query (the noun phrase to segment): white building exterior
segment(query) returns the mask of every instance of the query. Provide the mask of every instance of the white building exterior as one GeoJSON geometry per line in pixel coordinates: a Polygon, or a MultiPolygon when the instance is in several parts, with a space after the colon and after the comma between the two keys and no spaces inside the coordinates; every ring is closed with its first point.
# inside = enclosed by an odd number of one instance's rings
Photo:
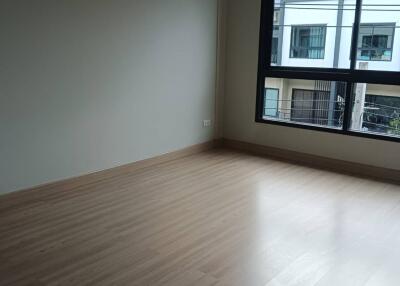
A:
{"type": "MultiPolygon", "coordinates": [[[[354,12],[355,0],[344,0],[342,6],[340,6],[340,0],[315,1],[311,0],[306,1],[286,0],[281,5],[279,1],[276,2],[280,15],[284,15],[281,23],[283,24],[282,46],[280,50],[282,66],[319,67],[330,68],[335,67],[335,50],[338,46],[339,50],[337,67],[342,68],[349,68],[350,64],[350,53],[351,45],[352,27],[354,20],[354,12]],[[290,57],[292,27],[299,25],[317,25],[326,26],[325,51],[325,55],[323,59],[303,59],[290,57]],[[338,13],[343,12],[342,21],[338,20],[338,13]],[[339,32],[341,35],[337,42],[336,36],[339,32]]],[[[363,11],[361,17],[361,25],[370,24],[387,24],[391,26],[400,27],[400,12],[396,11],[385,11],[388,10],[399,10],[398,6],[385,6],[379,7],[367,5],[375,5],[381,1],[375,0],[363,0],[363,11]],[[385,10],[384,12],[369,10],[385,10]]],[[[391,61],[369,61],[369,70],[400,71],[400,30],[395,29],[393,44],[393,52],[391,61]]],[[[400,0],[384,0],[385,5],[400,5],[400,0]]]]}

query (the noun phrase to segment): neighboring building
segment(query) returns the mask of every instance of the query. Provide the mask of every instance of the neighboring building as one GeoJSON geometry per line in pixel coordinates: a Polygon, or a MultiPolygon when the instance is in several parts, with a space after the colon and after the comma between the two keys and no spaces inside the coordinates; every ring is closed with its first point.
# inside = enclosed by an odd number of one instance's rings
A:
{"type": "MultiPolygon", "coordinates": [[[[272,64],[277,66],[333,68],[350,68],[350,59],[351,41],[355,2],[354,0],[310,0],[306,1],[292,0],[275,1],[274,26],[272,44],[272,64]]],[[[269,118],[335,127],[341,127],[343,116],[345,83],[304,80],[276,79],[267,78],[266,85],[265,116],[269,118]]],[[[393,71],[400,71],[400,13],[398,7],[392,8],[387,5],[394,4],[399,5],[399,0],[385,0],[385,6],[376,6],[378,2],[374,0],[364,0],[357,50],[357,63],[356,68],[361,69],[393,71]]],[[[400,110],[400,88],[391,86],[364,84],[358,84],[356,100],[353,112],[352,128],[356,130],[370,131],[396,134],[396,124],[399,120],[400,110]]]]}

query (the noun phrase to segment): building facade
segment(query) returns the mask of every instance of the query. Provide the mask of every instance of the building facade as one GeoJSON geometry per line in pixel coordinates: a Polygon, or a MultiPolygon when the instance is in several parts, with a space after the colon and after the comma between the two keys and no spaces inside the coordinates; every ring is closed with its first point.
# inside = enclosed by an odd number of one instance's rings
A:
{"type": "MultiPolygon", "coordinates": [[[[292,0],[277,0],[275,4],[274,21],[271,58],[272,65],[286,67],[349,68],[350,64],[351,41],[355,12],[355,0],[310,0],[306,1],[292,0]]],[[[320,81],[268,78],[265,87],[265,118],[301,123],[321,125],[339,129],[343,123],[345,92],[345,83],[320,81]]],[[[377,0],[364,0],[361,16],[360,33],[357,46],[357,69],[362,69],[386,71],[400,71],[400,12],[398,6],[389,6],[399,4],[399,0],[384,0],[385,4],[379,5],[377,0]]],[[[377,132],[398,136],[400,132],[399,118],[400,114],[400,88],[396,86],[366,84],[360,83],[354,87],[354,99],[352,119],[352,129],[367,132],[377,132]]]]}

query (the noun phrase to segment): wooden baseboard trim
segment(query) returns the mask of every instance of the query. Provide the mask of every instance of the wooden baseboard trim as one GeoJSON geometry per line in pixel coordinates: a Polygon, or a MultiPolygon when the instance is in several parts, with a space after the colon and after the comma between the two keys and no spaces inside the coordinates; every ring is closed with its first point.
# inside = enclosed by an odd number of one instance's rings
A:
{"type": "Polygon", "coordinates": [[[221,139],[217,140],[214,140],[199,144],[151,158],[138,161],[128,164],[88,174],[44,184],[30,188],[1,195],[2,196],[15,196],[16,198],[28,192],[33,196],[35,192],[39,192],[42,194],[47,191],[50,192],[56,189],[59,191],[65,191],[84,185],[89,184],[112,177],[116,177],[140,169],[150,167],[154,165],[163,163],[199,153],[221,146],[222,144],[221,139]]]}
{"type": "Polygon", "coordinates": [[[358,176],[399,184],[400,184],[400,170],[383,168],[340,160],[292,151],[271,147],[244,142],[228,139],[218,139],[215,140],[191,146],[180,150],[121,166],[76,177],[49,183],[23,190],[0,195],[0,197],[10,196],[23,199],[26,192],[30,193],[30,198],[34,198],[36,192],[40,192],[41,196],[45,192],[52,192],[55,188],[58,191],[67,191],[84,185],[93,183],[113,177],[117,177],[134,171],[199,153],[215,148],[225,148],[232,149],[261,156],[265,156],[279,160],[308,166],[316,168],[320,168],[336,172],[358,176]]]}
{"type": "Polygon", "coordinates": [[[393,183],[400,184],[400,170],[390,169],[378,167],[357,163],[335,159],[297,152],[266,146],[233,140],[227,139],[223,139],[221,143],[223,147],[263,156],[266,156],[280,160],[289,162],[332,171],[347,174],[393,183]]]}

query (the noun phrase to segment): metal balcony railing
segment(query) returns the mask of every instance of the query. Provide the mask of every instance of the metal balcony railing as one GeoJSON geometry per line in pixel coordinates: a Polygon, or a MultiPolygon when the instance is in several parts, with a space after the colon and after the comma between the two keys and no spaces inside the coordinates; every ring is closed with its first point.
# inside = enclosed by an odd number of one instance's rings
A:
{"type": "MultiPolygon", "coordinates": [[[[329,100],[320,100],[306,99],[298,100],[284,99],[276,100],[266,99],[264,111],[264,116],[269,119],[281,120],[290,122],[316,125],[328,127],[340,127],[343,125],[344,111],[344,101],[340,100],[332,102],[329,100]]],[[[362,115],[363,119],[363,131],[368,131],[398,135],[400,136],[400,107],[389,106],[370,102],[366,102],[364,106],[364,111],[362,115]]]]}

